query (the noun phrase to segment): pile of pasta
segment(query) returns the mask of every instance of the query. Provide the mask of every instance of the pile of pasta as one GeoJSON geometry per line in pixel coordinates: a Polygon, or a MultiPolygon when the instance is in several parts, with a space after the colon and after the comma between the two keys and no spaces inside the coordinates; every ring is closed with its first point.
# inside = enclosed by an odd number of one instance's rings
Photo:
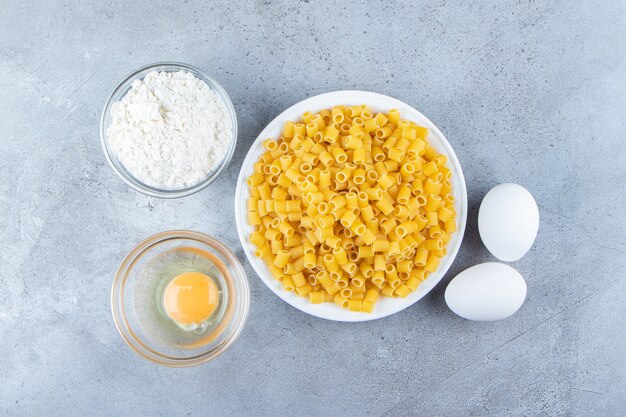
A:
{"type": "Polygon", "coordinates": [[[280,281],[284,289],[309,298],[311,303],[333,302],[352,311],[372,312],[380,294],[387,297],[406,297],[437,268],[452,234],[457,229],[450,169],[446,167],[447,158],[427,144],[428,129],[401,118],[398,110],[375,114],[365,105],[355,106],[339,106],[314,114],[307,112],[302,115],[302,122],[286,122],[281,138],[264,140],[265,151],[254,165],[254,172],[247,180],[251,197],[247,200],[248,223],[255,228],[249,239],[256,247],[255,255],[263,259],[274,277],[280,281]]]}

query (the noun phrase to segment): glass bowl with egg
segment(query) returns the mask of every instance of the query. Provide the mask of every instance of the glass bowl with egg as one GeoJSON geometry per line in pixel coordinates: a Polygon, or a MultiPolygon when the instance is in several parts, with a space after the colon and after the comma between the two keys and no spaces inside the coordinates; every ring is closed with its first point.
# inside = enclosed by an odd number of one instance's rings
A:
{"type": "Polygon", "coordinates": [[[243,267],[234,254],[220,242],[207,235],[193,231],[175,230],[157,234],[142,241],[128,254],[119,267],[112,287],[111,300],[114,323],[125,342],[142,357],[162,365],[174,367],[185,367],[197,365],[211,360],[223,352],[234,342],[241,332],[248,315],[250,296],[249,286],[243,267]]]}
{"type": "Polygon", "coordinates": [[[223,87],[214,79],[196,67],[178,62],[162,62],[144,66],[133,72],[121,81],[109,96],[101,115],[100,132],[101,144],[106,158],[113,171],[130,187],[149,196],[161,198],[179,198],[198,192],[216,180],[229,164],[235,150],[237,135],[237,118],[232,102],[223,87]]]}

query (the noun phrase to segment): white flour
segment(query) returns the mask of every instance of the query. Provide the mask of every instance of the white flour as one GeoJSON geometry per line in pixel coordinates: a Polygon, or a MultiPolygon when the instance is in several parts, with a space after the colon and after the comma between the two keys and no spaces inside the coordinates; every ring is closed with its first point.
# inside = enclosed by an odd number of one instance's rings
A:
{"type": "Polygon", "coordinates": [[[127,94],[120,101],[113,104],[111,110],[112,122],[108,129],[109,146],[120,161],[131,174],[144,183],[158,188],[179,189],[197,184],[220,164],[232,140],[232,127],[223,102],[207,84],[193,75],[184,71],[174,72],[154,72],[148,74],[141,80],[135,81],[127,94]]]}

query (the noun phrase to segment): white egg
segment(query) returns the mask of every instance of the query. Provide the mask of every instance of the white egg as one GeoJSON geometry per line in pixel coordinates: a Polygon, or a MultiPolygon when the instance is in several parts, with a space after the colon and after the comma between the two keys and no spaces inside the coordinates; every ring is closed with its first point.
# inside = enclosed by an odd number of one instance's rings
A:
{"type": "Polygon", "coordinates": [[[481,264],[468,268],[456,276],[448,285],[445,292],[445,299],[448,306],[454,313],[469,320],[484,321],[502,320],[514,314],[521,306],[525,299],[527,291],[525,280],[517,270],[505,264],[492,262],[481,264]]]}
{"type": "Polygon", "coordinates": [[[537,205],[532,195],[523,186],[512,183],[506,183],[497,186],[490,190],[484,198],[479,209],[478,222],[478,227],[481,238],[488,250],[497,258],[503,261],[516,261],[523,257],[529,250],[534,242],[539,228],[539,213],[537,205]]]}

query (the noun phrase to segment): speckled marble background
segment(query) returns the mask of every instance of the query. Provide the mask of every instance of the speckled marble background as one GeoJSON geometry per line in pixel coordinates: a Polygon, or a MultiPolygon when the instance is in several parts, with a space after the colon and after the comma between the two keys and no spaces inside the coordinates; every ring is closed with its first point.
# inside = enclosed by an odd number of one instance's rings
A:
{"type": "Polygon", "coordinates": [[[239,2],[19,1],[3,1],[0,16],[0,383],[0,413],[15,416],[219,415],[224,416],[406,416],[410,415],[481,416],[577,415],[620,416],[626,412],[626,145],[626,3],[619,1],[472,1],[468,2],[418,1],[411,6],[398,2],[239,2]],[[248,147],[259,131],[283,109],[313,94],[347,88],[370,90],[394,96],[421,110],[444,131],[464,167],[471,207],[464,245],[444,281],[422,301],[395,316],[363,324],[342,324],[312,318],[292,308],[272,294],[246,265],[252,290],[252,309],[246,329],[233,348],[214,362],[192,369],[167,369],[144,361],[126,347],[113,325],[109,305],[109,289],[118,264],[133,245],[152,233],[175,228],[197,229],[225,241],[245,261],[237,239],[232,206],[235,180],[248,147]],[[172,202],[148,198],[129,189],[112,173],[101,152],[98,132],[100,111],[110,91],[122,77],[139,66],[159,60],[178,60],[198,66],[217,78],[229,92],[239,116],[241,134],[233,163],[217,183],[197,195],[172,202]],[[498,323],[473,323],[455,316],[444,304],[443,293],[448,280],[466,267],[493,259],[480,242],[476,226],[477,208],[485,192],[500,182],[520,182],[534,194],[540,206],[541,228],[535,245],[525,258],[513,264],[527,279],[528,299],[516,316],[498,323]]]}

